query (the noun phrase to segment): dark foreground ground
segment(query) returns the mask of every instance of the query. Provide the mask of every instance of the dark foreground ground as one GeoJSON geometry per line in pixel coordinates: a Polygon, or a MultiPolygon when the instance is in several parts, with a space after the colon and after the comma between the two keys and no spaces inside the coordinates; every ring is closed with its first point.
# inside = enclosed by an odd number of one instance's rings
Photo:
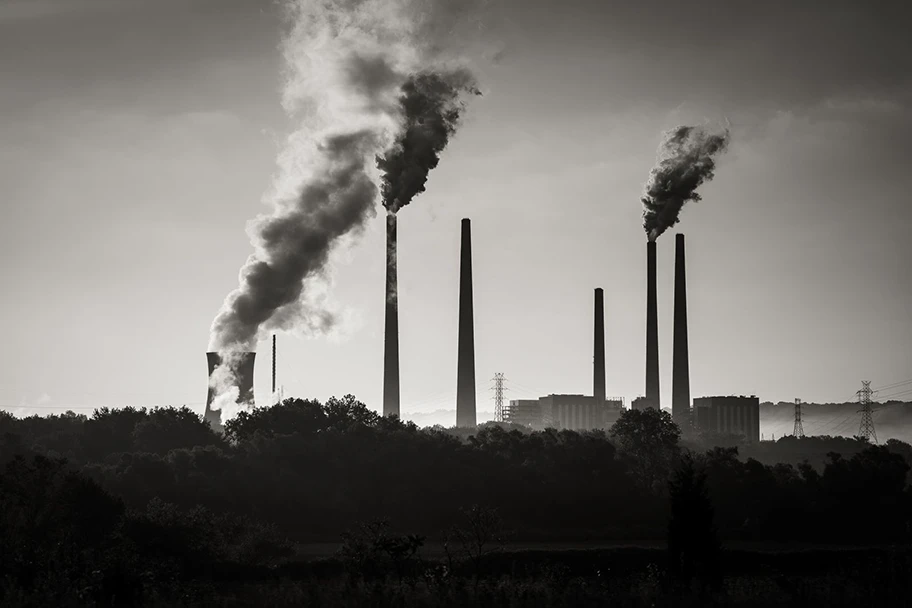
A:
{"type": "Polygon", "coordinates": [[[452,607],[475,606],[499,607],[694,606],[856,606],[887,607],[912,605],[912,548],[899,546],[870,548],[824,548],[781,551],[766,550],[724,549],[721,584],[712,588],[692,579],[689,583],[671,581],[666,571],[666,553],[662,548],[626,547],[569,550],[545,549],[506,550],[487,556],[478,566],[467,561],[448,565],[446,559],[423,558],[398,576],[394,571],[378,577],[362,577],[336,558],[292,561],[276,568],[213,564],[193,582],[155,584],[153,594],[142,598],[115,600],[113,604],[97,604],[79,594],[76,585],[70,601],[61,602],[59,596],[51,603],[38,592],[6,596],[4,607],[117,605],[207,607],[271,606],[380,607],[452,607]]]}
{"type": "MultiPolygon", "coordinates": [[[[543,552],[548,555],[574,554],[582,550],[593,554],[616,552],[622,554],[629,552],[636,555],[641,549],[651,549],[663,553],[667,540],[647,539],[641,540],[598,541],[514,541],[505,543],[503,549],[506,554],[522,554],[528,552],[543,552]]],[[[802,541],[788,542],[730,540],[725,543],[726,550],[742,553],[775,554],[787,554],[818,550],[827,552],[838,551],[859,551],[858,545],[822,544],[802,541]]],[[[301,543],[295,547],[296,557],[302,561],[333,558],[342,547],[342,542],[332,543],[301,543]]],[[[429,560],[442,560],[445,554],[443,541],[426,540],[420,551],[420,555],[429,560]]],[[[896,544],[883,544],[879,545],[865,545],[868,550],[887,550],[895,548],[896,544]]]]}

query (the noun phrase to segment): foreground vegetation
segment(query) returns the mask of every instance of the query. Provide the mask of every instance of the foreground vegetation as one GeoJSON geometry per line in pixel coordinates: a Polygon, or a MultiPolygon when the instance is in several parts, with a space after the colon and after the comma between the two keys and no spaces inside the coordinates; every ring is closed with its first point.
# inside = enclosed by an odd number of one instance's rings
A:
{"type": "Polygon", "coordinates": [[[912,493],[908,484],[910,445],[894,441],[885,446],[834,438],[791,439],[747,448],[764,461],[748,457],[725,438],[684,437],[664,411],[626,412],[610,432],[527,431],[490,425],[472,432],[425,429],[376,415],[350,396],[325,403],[290,399],[277,406],[244,413],[218,434],[186,408],[99,410],[92,417],[0,418],[0,605],[128,605],[525,606],[648,605],[900,605],[910,601],[912,493]],[[658,539],[666,549],[506,552],[508,541],[658,539]],[[814,554],[765,554],[725,551],[725,542],[732,541],[798,541],[884,548],[821,550],[814,554]],[[301,543],[342,541],[342,550],[330,559],[306,561],[298,556],[301,543]],[[427,541],[443,547],[442,555],[429,555],[427,541]]]}

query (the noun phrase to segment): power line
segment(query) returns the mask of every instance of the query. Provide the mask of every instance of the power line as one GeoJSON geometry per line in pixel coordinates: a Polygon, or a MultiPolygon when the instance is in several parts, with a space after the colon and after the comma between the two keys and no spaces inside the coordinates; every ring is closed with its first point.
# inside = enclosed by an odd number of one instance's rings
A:
{"type": "Polygon", "coordinates": [[[903,381],[895,383],[888,385],[878,387],[873,391],[878,392],[909,384],[912,384],[912,379],[908,379],[903,381]]]}
{"type": "Polygon", "coordinates": [[[912,394],[912,388],[904,390],[898,392],[886,394],[887,395],[882,395],[878,394],[877,397],[882,400],[884,399],[888,399],[909,394],[912,394]]]}

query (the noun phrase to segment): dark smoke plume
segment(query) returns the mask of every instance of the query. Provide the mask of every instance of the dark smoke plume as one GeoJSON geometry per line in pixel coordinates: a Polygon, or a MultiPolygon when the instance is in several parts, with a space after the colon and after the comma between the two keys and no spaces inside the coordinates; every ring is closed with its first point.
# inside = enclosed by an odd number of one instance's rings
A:
{"type": "Polygon", "coordinates": [[[426,72],[413,75],[401,87],[400,102],[404,124],[400,135],[389,149],[377,157],[377,164],[382,173],[381,189],[384,207],[393,214],[412,201],[415,196],[424,191],[429,172],[438,165],[439,156],[456,130],[465,107],[462,97],[465,93],[480,94],[470,73],[464,69],[448,72],[426,72]]]}
{"type": "Polygon", "coordinates": [[[714,177],[715,157],[726,149],[729,142],[730,134],[727,128],[718,133],[713,133],[702,127],[680,126],[665,133],[657,155],[658,161],[650,173],[642,199],[643,209],[643,225],[650,241],[654,241],[665,231],[677,223],[682,207],[689,201],[701,201],[701,195],[695,191],[699,186],[714,177]]]}
{"type": "Polygon", "coordinates": [[[324,295],[329,285],[331,252],[358,235],[373,215],[379,189],[374,164],[381,155],[391,178],[383,183],[395,210],[422,190],[426,177],[457,123],[461,109],[459,92],[474,90],[472,78],[460,71],[441,73],[435,68],[456,59],[452,52],[458,43],[453,27],[473,15],[479,0],[281,0],[290,25],[280,47],[285,61],[283,108],[300,123],[278,158],[279,169],[268,197],[273,209],[247,227],[255,250],[240,272],[240,285],[227,296],[211,328],[209,351],[219,353],[224,369],[214,387],[220,400],[233,403],[238,394],[233,353],[255,352],[258,333],[267,330],[302,330],[310,334],[326,333],[337,327],[337,319],[324,295]]]}

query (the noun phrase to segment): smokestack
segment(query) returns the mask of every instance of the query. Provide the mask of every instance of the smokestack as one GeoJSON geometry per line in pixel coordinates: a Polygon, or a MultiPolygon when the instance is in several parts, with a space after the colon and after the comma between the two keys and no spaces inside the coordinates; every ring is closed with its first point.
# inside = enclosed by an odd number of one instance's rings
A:
{"type": "MultiPolygon", "coordinates": [[[[238,357],[238,362],[233,371],[236,377],[239,393],[236,403],[242,405],[250,406],[254,405],[254,397],[253,388],[255,352],[232,353],[238,357]]],[[[218,395],[212,385],[211,379],[213,374],[223,361],[218,352],[207,352],[208,369],[210,381],[208,391],[204,420],[214,426],[219,426],[221,414],[219,410],[211,408],[212,403],[218,395]]]]}
{"type": "Polygon", "coordinates": [[[276,389],[276,334],[273,334],[272,339],[272,394],[275,395],[276,389]]]}
{"type": "Polygon", "coordinates": [[[659,386],[658,330],[657,314],[656,275],[656,241],[648,241],[647,246],[647,316],[646,339],[646,388],[645,395],[649,407],[660,409],[659,386]]]}
{"type": "Polygon", "coordinates": [[[673,418],[678,425],[683,427],[687,423],[690,406],[689,366],[686,297],[685,254],[685,239],[683,234],[676,234],[676,241],[674,311],[672,410],[673,418]]]}
{"type": "Polygon", "coordinates": [[[397,217],[395,213],[387,213],[387,257],[384,356],[383,416],[400,415],[399,357],[398,334],[397,247],[397,217]]]}
{"type": "Polygon", "coordinates": [[[476,427],[476,415],[475,374],[473,307],[472,280],[471,230],[470,219],[463,219],[461,226],[461,249],[458,332],[457,420],[457,427],[476,427]]]}
{"type": "Polygon", "coordinates": [[[598,401],[604,401],[606,396],[605,381],[605,344],[604,323],[603,288],[596,288],[594,292],[594,358],[593,381],[593,396],[598,401]]]}

